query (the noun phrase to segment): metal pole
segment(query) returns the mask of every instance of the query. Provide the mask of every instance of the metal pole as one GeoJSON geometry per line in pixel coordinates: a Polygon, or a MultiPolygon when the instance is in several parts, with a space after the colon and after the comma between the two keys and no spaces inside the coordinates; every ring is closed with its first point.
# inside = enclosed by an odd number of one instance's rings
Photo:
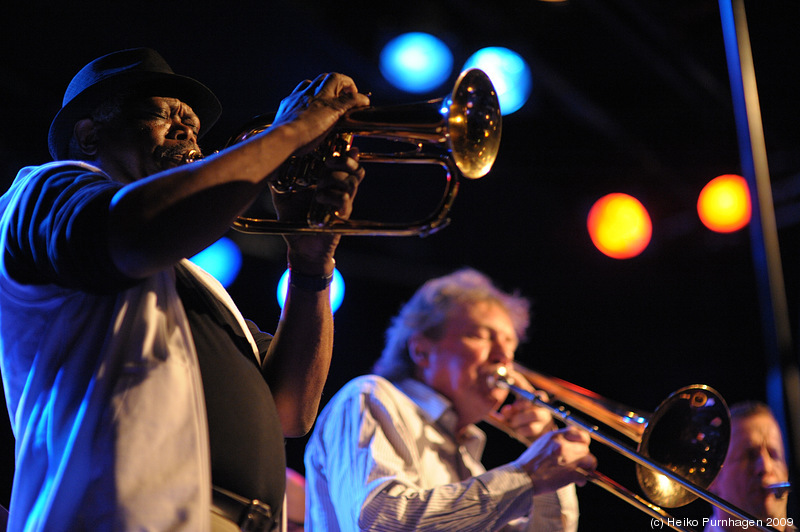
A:
{"type": "Polygon", "coordinates": [[[797,469],[800,458],[800,373],[794,351],[782,268],[769,172],[749,34],[743,0],[719,0],[721,18],[739,143],[742,171],[749,184],[753,202],[753,215],[750,225],[751,245],[760,299],[767,368],[767,400],[783,429],[792,479],[796,486],[799,477],[797,469]]]}

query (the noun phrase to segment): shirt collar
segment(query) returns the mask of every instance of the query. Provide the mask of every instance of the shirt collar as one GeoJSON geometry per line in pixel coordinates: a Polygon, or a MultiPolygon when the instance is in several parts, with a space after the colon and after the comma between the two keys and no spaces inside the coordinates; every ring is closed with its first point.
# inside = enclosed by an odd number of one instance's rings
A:
{"type": "Polygon", "coordinates": [[[485,444],[486,438],[485,433],[473,424],[467,426],[462,435],[456,435],[457,415],[451,403],[448,399],[417,379],[406,378],[395,385],[415,403],[428,418],[450,434],[453,438],[466,446],[471,447],[480,454],[485,444]]]}

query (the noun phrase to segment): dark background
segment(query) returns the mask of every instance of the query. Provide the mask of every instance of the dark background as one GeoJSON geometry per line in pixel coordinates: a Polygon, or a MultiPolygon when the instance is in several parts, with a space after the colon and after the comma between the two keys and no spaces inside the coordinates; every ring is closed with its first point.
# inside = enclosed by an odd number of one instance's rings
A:
{"type": "MultiPolygon", "coordinates": [[[[492,276],[504,290],[519,290],[534,300],[535,318],[529,341],[517,353],[522,363],[583,386],[646,414],[676,389],[695,382],[713,386],[731,403],[745,399],[766,399],[766,364],[756,281],[748,230],[725,235],[710,232],[699,223],[694,209],[700,189],[711,177],[741,171],[718,4],[709,0],[573,0],[559,4],[534,1],[322,2],[318,1],[194,3],[142,0],[135,2],[13,3],[0,16],[0,97],[5,125],[0,135],[0,186],[6,187],[21,166],[49,161],[45,135],[71,77],[89,60],[120,48],[146,46],[158,49],[176,71],[202,80],[218,95],[226,111],[204,142],[206,150],[219,148],[253,115],[273,111],[298,82],[332,70],[350,74],[376,105],[411,102],[448,93],[456,76],[432,94],[409,96],[391,88],[379,74],[378,55],[383,43],[405,31],[426,31],[442,37],[452,49],[457,67],[481,46],[507,46],[522,54],[534,70],[533,97],[521,110],[505,118],[501,151],[492,172],[482,180],[463,182],[448,228],[426,238],[346,237],[340,246],[336,262],[347,283],[344,304],[337,313],[334,360],[323,403],[348,379],[367,371],[382,347],[384,329],[401,304],[428,278],[470,265],[492,276]],[[652,243],[638,258],[622,261],[608,258],[594,249],[584,227],[590,204],[609,191],[634,194],[649,209],[654,225],[652,243]]],[[[746,1],[793,334],[797,323],[800,168],[800,104],[797,99],[800,7],[795,0],[746,1]]],[[[246,252],[242,273],[229,290],[244,312],[267,330],[273,330],[279,314],[273,291],[285,263],[281,237],[231,234],[246,252]]],[[[398,177],[398,167],[372,166],[363,189],[363,210],[395,209],[402,214],[421,199],[423,190],[438,187],[439,174],[417,170],[398,177]]],[[[649,519],[591,485],[581,490],[582,530],[649,529],[649,519]]],[[[594,444],[603,472],[634,487],[633,466],[594,444]]],[[[491,467],[518,455],[520,447],[493,431],[485,462],[491,467]]],[[[303,439],[287,442],[289,465],[302,471],[303,439]]],[[[709,513],[704,502],[677,511],[699,519],[709,513]]],[[[3,478],[11,483],[10,457],[3,478]]]]}

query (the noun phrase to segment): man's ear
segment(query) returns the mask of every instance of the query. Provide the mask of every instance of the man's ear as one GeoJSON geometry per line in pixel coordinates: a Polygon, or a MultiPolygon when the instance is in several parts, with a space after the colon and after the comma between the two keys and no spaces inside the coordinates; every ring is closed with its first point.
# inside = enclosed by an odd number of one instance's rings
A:
{"type": "Polygon", "coordinates": [[[88,156],[93,157],[97,155],[98,145],[98,139],[97,128],[95,122],[89,118],[85,118],[76,122],[73,132],[81,152],[88,156]]]}
{"type": "Polygon", "coordinates": [[[422,334],[416,334],[408,339],[408,351],[411,359],[416,366],[424,368],[428,366],[428,356],[432,347],[432,340],[422,334]]]}

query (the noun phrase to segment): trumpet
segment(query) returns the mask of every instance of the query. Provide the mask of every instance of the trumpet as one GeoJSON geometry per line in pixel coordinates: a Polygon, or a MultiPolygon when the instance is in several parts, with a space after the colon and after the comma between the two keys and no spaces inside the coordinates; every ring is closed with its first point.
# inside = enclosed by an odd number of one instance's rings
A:
{"type": "MultiPolygon", "coordinates": [[[[687,386],[673,393],[649,416],[639,414],[576,385],[533,371],[514,362],[514,370],[537,389],[545,392],[551,397],[547,402],[533,392],[518,385],[504,365],[487,379],[490,386],[505,389],[546,409],[561,422],[587,430],[590,437],[636,463],[637,479],[647,499],[599,472],[586,473],[589,481],[676,530],[692,532],[661,507],[675,508],[700,498],[736,517],[753,524],[753,529],[769,531],[774,529],[757,526],[758,519],[706,490],[721,469],[730,439],[730,414],[723,398],[712,388],[705,385],[687,386]],[[572,414],[565,406],[570,406],[583,414],[639,443],[638,448],[634,449],[613,436],[603,432],[598,425],[572,414]]],[[[530,443],[508,426],[488,417],[487,422],[526,444],[530,443]]],[[[788,484],[775,484],[775,491],[789,489],[788,484]]]]}
{"type": "MultiPolygon", "coordinates": [[[[351,109],[342,116],[327,137],[309,154],[291,157],[276,173],[270,185],[278,193],[315,188],[324,167],[325,159],[348,150],[359,137],[389,141],[395,145],[403,145],[406,149],[380,152],[360,150],[360,162],[439,165],[446,174],[442,195],[435,210],[422,219],[408,222],[383,222],[341,219],[335,212],[312,208],[304,222],[286,222],[252,216],[239,216],[232,227],[243,233],[280,234],[311,232],[381,236],[425,236],[449,225],[448,215],[458,190],[460,176],[476,180],[490,171],[498,153],[502,127],[502,119],[497,94],[488,76],[480,69],[469,69],[459,76],[451,93],[439,99],[403,105],[351,109]]],[[[242,142],[268,128],[271,120],[263,115],[252,120],[227,142],[227,146],[242,142]]]]}

